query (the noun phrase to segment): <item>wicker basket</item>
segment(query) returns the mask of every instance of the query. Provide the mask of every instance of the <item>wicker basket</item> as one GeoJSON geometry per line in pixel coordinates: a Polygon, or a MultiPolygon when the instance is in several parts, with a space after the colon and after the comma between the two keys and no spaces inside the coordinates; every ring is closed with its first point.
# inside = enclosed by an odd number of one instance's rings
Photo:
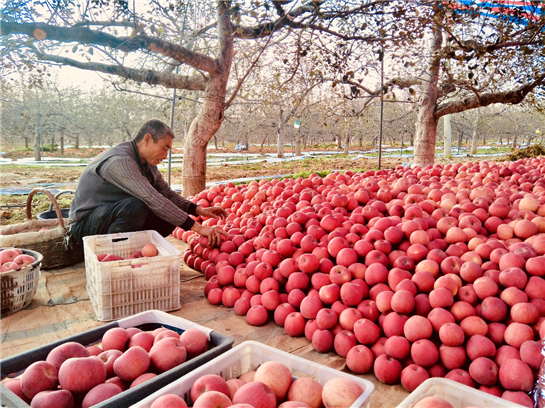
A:
{"type": "Polygon", "coordinates": [[[26,248],[43,254],[42,269],[58,268],[68,266],[83,261],[83,246],[77,246],[73,248],[68,248],[65,243],[65,238],[67,230],[61,211],[57,202],[53,195],[46,189],[37,188],[30,192],[27,199],[26,208],[27,222],[13,225],[5,226],[0,228],[0,247],[7,247],[26,248]],[[32,199],[36,193],[41,193],[46,194],[51,201],[57,215],[57,219],[43,220],[36,220],[32,219],[31,207],[32,199]]]}
{"type": "Polygon", "coordinates": [[[40,267],[42,259],[42,254],[26,249],[22,249],[23,253],[36,258],[36,261],[18,270],[9,271],[0,273],[1,291],[1,311],[0,313],[2,317],[20,310],[30,305],[33,297],[37,289],[40,273],[40,267]]]}

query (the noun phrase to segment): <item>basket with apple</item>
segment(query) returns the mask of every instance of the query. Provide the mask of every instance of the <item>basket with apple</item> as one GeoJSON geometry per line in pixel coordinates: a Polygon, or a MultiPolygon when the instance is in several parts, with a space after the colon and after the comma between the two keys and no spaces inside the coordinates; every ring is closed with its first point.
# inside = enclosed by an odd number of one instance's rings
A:
{"type": "Polygon", "coordinates": [[[43,256],[38,252],[26,249],[12,248],[0,248],[0,256],[1,310],[0,312],[2,317],[20,310],[30,305],[37,288],[40,274],[40,269],[43,256]]]}
{"type": "Polygon", "coordinates": [[[50,191],[40,188],[36,188],[29,193],[26,204],[26,210],[27,222],[0,227],[0,247],[15,247],[24,248],[38,252],[43,255],[42,269],[58,268],[68,266],[83,261],[83,250],[81,247],[77,248],[69,248],[65,243],[65,239],[67,232],[67,227],[60,208],[55,198],[50,191]],[[57,219],[33,219],[31,210],[32,200],[37,193],[44,194],[50,199],[57,215],[57,219]]]}

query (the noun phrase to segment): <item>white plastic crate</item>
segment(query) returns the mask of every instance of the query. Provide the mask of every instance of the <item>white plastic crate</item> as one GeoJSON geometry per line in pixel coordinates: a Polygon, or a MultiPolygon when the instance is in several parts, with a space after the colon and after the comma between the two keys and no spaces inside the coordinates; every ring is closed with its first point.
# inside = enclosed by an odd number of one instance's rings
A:
{"type": "Polygon", "coordinates": [[[86,287],[98,320],[105,321],[118,319],[148,310],[172,311],[180,308],[180,276],[181,254],[178,250],[155,231],[143,231],[83,237],[84,245],[87,284],[86,287]],[[107,262],[98,262],[97,254],[112,254],[125,258],[130,256],[133,252],[141,250],[147,243],[152,243],[157,247],[159,255],[152,257],[147,257],[107,262]]]}
{"type": "Polygon", "coordinates": [[[520,405],[509,401],[489,394],[479,390],[445,378],[431,378],[425,381],[403,400],[397,408],[412,408],[419,401],[424,398],[432,396],[437,396],[443,398],[456,408],[476,407],[489,408],[499,408],[503,407],[516,408],[524,408],[520,405]]]}
{"type": "Polygon", "coordinates": [[[166,394],[177,394],[190,403],[190,392],[192,384],[199,378],[208,374],[216,374],[221,376],[226,380],[238,377],[245,372],[257,369],[258,366],[268,361],[274,361],[283,363],[291,370],[294,377],[309,376],[324,385],[328,380],[341,377],[350,379],[358,383],[365,390],[350,408],[363,408],[369,406],[369,397],[375,386],[369,381],[322,365],[254,341],[246,341],[212,360],[161,389],[134,405],[133,408],[149,408],[155,399],[166,394]]]}

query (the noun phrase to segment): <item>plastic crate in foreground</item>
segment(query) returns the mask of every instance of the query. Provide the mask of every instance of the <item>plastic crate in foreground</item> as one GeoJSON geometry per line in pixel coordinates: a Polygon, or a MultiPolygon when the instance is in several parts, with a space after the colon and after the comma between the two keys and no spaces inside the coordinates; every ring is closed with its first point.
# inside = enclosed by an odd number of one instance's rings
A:
{"type": "Polygon", "coordinates": [[[259,365],[268,361],[274,361],[283,363],[291,370],[294,377],[305,375],[313,378],[323,385],[330,379],[339,377],[348,378],[358,383],[365,390],[350,408],[363,408],[369,406],[369,397],[375,386],[369,381],[325,366],[254,341],[246,341],[204,365],[149,396],[140,402],[134,405],[134,408],[149,408],[155,399],[163,395],[172,393],[180,396],[188,402],[192,384],[199,378],[207,374],[216,374],[221,376],[226,380],[238,377],[245,372],[257,369],[259,365]]]}
{"type": "Polygon", "coordinates": [[[105,321],[114,320],[136,314],[148,310],[172,311],[180,308],[180,276],[181,254],[178,250],[158,233],[150,230],[146,231],[100,235],[84,237],[85,266],[87,283],[86,287],[98,320],[105,321]],[[153,243],[160,253],[154,257],[146,257],[107,262],[99,262],[97,258],[98,254],[112,254],[126,258],[136,251],[140,251],[147,243],[153,243]]]}
{"type": "Polygon", "coordinates": [[[400,403],[397,408],[412,408],[417,402],[426,397],[435,396],[443,398],[455,407],[460,408],[472,407],[493,408],[509,407],[510,408],[524,408],[520,405],[512,402],[489,394],[476,389],[448,379],[442,378],[431,378],[425,381],[400,403]]]}
{"type": "MultiPolygon", "coordinates": [[[[116,327],[128,328],[135,327],[145,331],[150,331],[160,327],[165,327],[180,333],[191,328],[197,328],[207,333],[209,340],[209,350],[201,355],[194,358],[137,386],[94,406],[98,408],[112,407],[119,408],[125,408],[141,400],[154,391],[158,390],[225,352],[231,348],[234,340],[230,337],[190,321],[161,311],[154,310],[145,312],[83,332],[8,358],[0,360],[1,379],[18,377],[26,368],[36,361],[45,360],[49,352],[54,348],[64,343],[73,341],[87,346],[99,343],[107,330],[116,327]]],[[[30,407],[0,383],[0,406],[13,408],[30,407]]]]}

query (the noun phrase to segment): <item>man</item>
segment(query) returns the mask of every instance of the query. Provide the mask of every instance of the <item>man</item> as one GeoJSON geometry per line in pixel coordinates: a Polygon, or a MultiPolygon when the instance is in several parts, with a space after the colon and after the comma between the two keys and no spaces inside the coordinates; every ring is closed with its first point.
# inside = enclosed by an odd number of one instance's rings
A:
{"type": "Polygon", "coordinates": [[[163,236],[167,236],[178,226],[185,230],[193,230],[205,237],[212,246],[221,243],[221,235],[228,236],[222,229],[203,226],[192,219],[189,215],[197,215],[214,218],[227,216],[225,210],[220,207],[201,208],[170,189],[156,166],[167,157],[175,136],[170,127],[158,120],[150,120],[142,126],[133,140],[129,142],[124,142],[105,151],[91,161],[82,174],[70,209],[69,222],[72,239],[81,244],[84,236],[144,230],[155,230],[163,236]]]}

